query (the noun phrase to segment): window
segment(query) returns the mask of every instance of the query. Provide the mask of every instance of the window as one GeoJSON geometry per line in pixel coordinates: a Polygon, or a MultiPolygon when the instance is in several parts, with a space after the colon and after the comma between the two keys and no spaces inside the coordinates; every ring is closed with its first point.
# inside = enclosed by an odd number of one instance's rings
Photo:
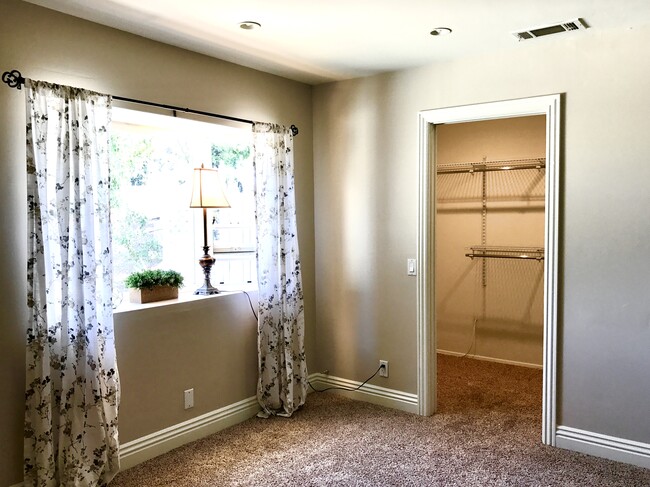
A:
{"type": "Polygon", "coordinates": [[[114,288],[121,297],[125,289],[124,280],[132,272],[152,268],[173,269],[183,274],[186,289],[192,291],[203,283],[203,275],[197,260],[203,255],[202,210],[189,208],[193,167],[217,167],[231,208],[208,210],[209,243],[216,261],[211,273],[212,285],[239,288],[254,284],[256,280],[254,204],[250,129],[233,127],[118,108],[113,108],[111,176],[111,217],[113,252],[114,288]]]}

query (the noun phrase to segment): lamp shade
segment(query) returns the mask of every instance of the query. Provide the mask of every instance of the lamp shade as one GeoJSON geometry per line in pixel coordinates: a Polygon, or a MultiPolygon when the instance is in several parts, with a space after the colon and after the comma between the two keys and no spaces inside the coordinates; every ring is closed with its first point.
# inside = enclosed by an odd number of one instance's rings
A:
{"type": "Polygon", "coordinates": [[[193,187],[190,208],[229,208],[230,205],[222,189],[222,186],[216,169],[211,169],[202,167],[194,169],[193,180],[193,187]]]}

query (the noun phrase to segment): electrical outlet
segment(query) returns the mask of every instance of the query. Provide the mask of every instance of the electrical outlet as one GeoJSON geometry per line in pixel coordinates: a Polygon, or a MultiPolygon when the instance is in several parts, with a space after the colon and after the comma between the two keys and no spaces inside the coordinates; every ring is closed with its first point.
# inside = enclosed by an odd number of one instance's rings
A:
{"type": "Polygon", "coordinates": [[[379,363],[380,369],[378,374],[382,377],[386,377],[386,379],[389,375],[389,362],[386,360],[380,360],[379,363]]]}
{"type": "Polygon", "coordinates": [[[184,408],[187,409],[194,407],[194,392],[193,388],[184,391],[184,408]]]}

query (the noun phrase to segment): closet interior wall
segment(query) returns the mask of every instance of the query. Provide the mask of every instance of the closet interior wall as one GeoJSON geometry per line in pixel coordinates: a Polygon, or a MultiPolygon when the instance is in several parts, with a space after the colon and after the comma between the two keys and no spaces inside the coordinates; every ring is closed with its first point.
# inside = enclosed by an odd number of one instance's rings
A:
{"type": "MultiPolygon", "coordinates": [[[[478,245],[544,248],[544,218],[545,170],[531,169],[449,174],[438,174],[436,178],[436,307],[437,351],[541,367],[543,354],[543,261],[534,259],[478,258],[467,257],[471,247],[478,245]]],[[[545,116],[515,118],[436,126],[436,168],[455,163],[505,161],[536,159],[545,160],[545,116]]]]}

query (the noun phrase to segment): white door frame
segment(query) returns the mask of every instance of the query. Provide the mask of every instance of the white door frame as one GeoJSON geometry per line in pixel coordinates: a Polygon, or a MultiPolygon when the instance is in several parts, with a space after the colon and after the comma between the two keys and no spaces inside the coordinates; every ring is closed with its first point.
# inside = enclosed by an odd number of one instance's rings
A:
{"type": "Polygon", "coordinates": [[[422,111],[419,115],[419,191],[418,214],[418,251],[419,269],[417,281],[417,356],[418,370],[417,377],[418,409],[419,415],[432,415],[436,409],[436,370],[435,261],[435,221],[436,213],[435,176],[435,126],[440,124],[467,122],[534,115],[546,115],[546,172],[545,227],[544,295],[543,394],[542,439],[543,444],[555,446],[556,424],[557,338],[557,315],[559,178],[560,150],[560,94],[422,111]]]}

